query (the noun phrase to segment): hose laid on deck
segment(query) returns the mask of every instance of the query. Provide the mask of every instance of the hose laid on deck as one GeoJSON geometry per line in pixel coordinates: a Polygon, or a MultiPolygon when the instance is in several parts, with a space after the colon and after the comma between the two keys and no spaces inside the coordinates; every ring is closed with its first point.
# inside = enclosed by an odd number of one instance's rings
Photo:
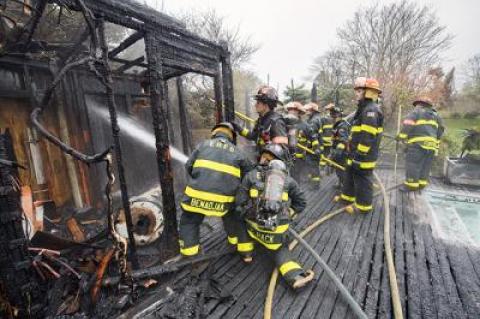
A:
{"type": "Polygon", "coordinates": [[[384,243],[385,255],[388,269],[390,286],[392,303],[393,305],[394,319],[403,319],[403,315],[398,285],[396,275],[396,271],[391,247],[390,236],[390,208],[389,199],[386,192],[385,188],[378,175],[374,171],[374,176],[380,186],[384,202],[384,243]]]}
{"type": "Polygon", "coordinates": [[[340,279],[336,276],[332,269],[327,265],[314,249],[296,232],[290,227],[289,231],[296,239],[301,244],[308,250],[317,261],[326,273],[335,284],[357,317],[363,319],[369,319],[365,313],[346,288],[342,283],[340,279]]]}
{"type": "MultiPolygon", "coordinates": [[[[279,273],[277,268],[275,268],[272,273],[267,291],[264,310],[264,319],[271,319],[271,314],[274,294],[279,273]]],[[[323,217],[311,224],[300,233],[298,237],[303,238],[313,230],[325,222],[345,211],[345,209],[350,205],[347,205],[323,216],[323,217]]],[[[387,190],[384,189],[383,184],[380,183],[382,188],[386,193],[392,191],[403,184],[398,184],[388,188],[387,190]]],[[[298,245],[298,240],[293,240],[289,245],[289,250],[291,251],[298,245]]],[[[374,194],[374,197],[384,193],[383,190],[374,194]]],[[[400,319],[404,317],[395,317],[395,319],[400,319]]],[[[398,293],[398,286],[397,291],[398,293]]],[[[386,195],[383,196],[386,197],[386,195]]]]}

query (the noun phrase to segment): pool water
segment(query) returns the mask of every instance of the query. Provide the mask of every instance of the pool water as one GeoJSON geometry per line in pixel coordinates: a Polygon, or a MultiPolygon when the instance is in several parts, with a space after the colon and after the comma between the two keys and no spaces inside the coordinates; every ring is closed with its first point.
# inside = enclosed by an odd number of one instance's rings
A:
{"type": "Polygon", "coordinates": [[[426,197],[433,210],[434,218],[434,222],[445,238],[454,239],[464,242],[474,243],[480,246],[480,197],[475,196],[451,194],[432,190],[429,190],[426,197]]]}

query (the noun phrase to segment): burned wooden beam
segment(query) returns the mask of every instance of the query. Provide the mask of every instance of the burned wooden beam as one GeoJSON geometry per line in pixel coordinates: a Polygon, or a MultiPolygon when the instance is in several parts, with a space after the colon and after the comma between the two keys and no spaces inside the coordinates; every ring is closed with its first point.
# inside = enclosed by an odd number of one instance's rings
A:
{"type": "Polygon", "coordinates": [[[173,171],[171,161],[169,146],[169,134],[166,107],[163,102],[165,89],[163,79],[161,48],[159,47],[158,34],[153,30],[147,32],[145,38],[146,50],[148,65],[148,75],[150,91],[150,97],[154,131],[156,142],[156,153],[159,177],[162,190],[163,214],[165,223],[163,240],[167,249],[166,256],[178,253],[178,234],[173,179],[173,171]]]}
{"type": "Polygon", "coordinates": [[[145,32],[141,32],[137,31],[131,35],[127,38],[115,48],[108,53],[108,54],[109,59],[111,59],[134,44],[138,41],[143,38],[145,32]]]}
{"type": "Polygon", "coordinates": [[[215,75],[214,80],[214,93],[215,99],[216,115],[215,113],[217,123],[221,122],[224,118],[223,101],[222,82],[221,73],[219,72],[215,75]]]}
{"type": "Polygon", "coordinates": [[[235,110],[234,103],[233,75],[231,62],[230,57],[230,53],[225,45],[224,53],[221,59],[222,67],[223,89],[224,102],[225,106],[225,110],[224,121],[234,121],[234,114],[235,110]]]}
{"type": "Polygon", "coordinates": [[[186,106],[185,99],[185,95],[183,83],[181,76],[176,78],[177,95],[178,99],[179,114],[180,126],[185,129],[181,129],[181,134],[182,140],[183,150],[185,154],[189,154],[192,149],[192,143],[191,130],[186,128],[191,128],[190,124],[188,120],[188,112],[186,106]]]}
{"type": "MultiPolygon", "coordinates": [[[[144,57],[142,60],[142,61],[130,60],[119,58],[115,58],[117,57],[110,59],[111,61],[120,63],[125,64],[131,64],[132,68],[134,66],[138,66],[143,68],[147,68],[148,66],[147,64],[143,62],[144,61],[144,57]]],[[[138,59],[140,59],[139,57],[138,59]]]]}
{"type": "Polygon", "coordinates": [[[138,64],[140,64],[145,60],[144,56],[142,56],[138,58],[128,62],[121,66],[115,70],[115,73],[122,73],[131,68],[135,66],[141,66],[138,64]]]}

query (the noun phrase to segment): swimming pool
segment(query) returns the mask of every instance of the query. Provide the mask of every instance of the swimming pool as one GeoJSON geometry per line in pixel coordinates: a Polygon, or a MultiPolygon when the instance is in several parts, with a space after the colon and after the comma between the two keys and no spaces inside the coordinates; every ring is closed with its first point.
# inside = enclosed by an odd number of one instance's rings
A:
{"type": "Polygon", "coordinates": [[[433,219],[433,223],[441,237],[466,243],[480,245],[480,196],[460,194],[458,193],[447,193],[442,191],[432,190],[426,190],[426,197],[432,209],[433,219]]]}

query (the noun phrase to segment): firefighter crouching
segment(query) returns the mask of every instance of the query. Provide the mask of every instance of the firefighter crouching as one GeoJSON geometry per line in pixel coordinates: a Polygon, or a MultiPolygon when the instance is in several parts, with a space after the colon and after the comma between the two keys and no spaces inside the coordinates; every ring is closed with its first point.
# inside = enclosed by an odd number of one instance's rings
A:
{"type": "Polygon", "coordinates": [[[279,100],[277,92],[273,87],[267,86],[261,86],[254,98],[256,101],[255,107],[259,117],[255,124],[254,128],[250,131],[249,129],[245,128],[234,122],[231,123],[240,135],[248,139],[256,142],[259,153],[265,144],[273,143],[282,144],[288,146],[287,128],[282,116],[274,111],[278,104],[283,105],[279,100]]]}
{"type": "Polygon", "coordinates": [[[335,198],[336,201],[341,200],[354,204],[346,210],[351,213],[356,212],[368,213],[373,210],[373,188],[372,179],[373,173],[379,153],[379,147],[383,129],[383,115],[377,101],[381,92],[377,79],[361,77],[356,79],[354,89],[357,102],[357,110],[353,118],[349,141],[349,153],[342,191],[341,195],[335,198]]]}
{"type": "Polygon", "coordinates": [[[294,289],[301,288],[313,279],[314,275],[312,270],[304,271],[301,265],[291,258],[287,243],[287,232],[292,214],[302,212],[306,205],[306,200],[297,183],[289,176],[285,162],[287,158],[285,150],[280,145],[268,144],[262,152],[259,165],[245,176],[236,196],[237,210],[240,214],[245,216],[249,236],[263,247],[266,254],[273,260],[279,271],[288,284],[294,289]]]}
{"type": "Polygon", "coordinates": [[[319,112],[319,108],[318,104],[312,102],[305,105],[304,109],[307,115],[307,123],[310,127],[310,145],[316,155],[307,154],[307,160],[309,172],[310,182],[317,184],[320,182],[319,169],[319,164],[322,152],[324,148],[323,143],[321,139],[322,117],[319,112]]]}
{"type": "Polygon", "coordinates": [[[245,262],[250,262],[253,246],[250,240],[241,229],[243,224],[240,217],[236,215],[233,210],[236,193],[242,178],[253,166],[247,158],[235,145],[236,133],[230,123],[219,123],[212,129],[211,138],[200,144],[193,152],[186,164],[186,170],[189,178],[181,204],[182,213],[179,224],[180,252],[182,256],[196,256],[199,252],[199,228],[205,216],[220,217],[223,222],[229,244],[236,246],[237,250],[243,257],[245,262]]]}
{"type": "Polygon", "coordinates": [[[429,175],[432,163],[435,156],[438,151],[440,139],[444,131],[444,127],[441,118],[433,107],[433,103],[429,97],[419,97],[412,102],[415,107],[413,111],[409,113],[403,122],[402,130],[397,138],[407,143],[406,158],[406,178],[402,190],[405,191],[414,191],[422,189],[427,186],[429,179],[429,175]]]}
{"type": "Polygon", "coordinates": [[[320,172],[322,175],[326,175],[327,166],[327,162],[322,159],[329,156],[332,145],[332,138],[333,120],[330,115],[330,111],[335,105],[331,103],[325,106],[326,115],[321,118],[321,125],[319,130],[319,134],[322,145],[322,152],[319,164],[320,166],[320,172]]]}
{"type": "MultiPolygon", "coordinates": [[[[346,167],[347,161],[347,148],[350,131],[350,124],[343,117],[343,108],[336,106],[330,109],[330,114],[334,122],[333,126],[332,135],[332,148],[330,154],[330,158],[335,162],[342,166],[346,167]]],[[[336,169],[336,174],[338,178],[338,187],[342,189],[344,182],[344,178],[345,172],[339,169],[336,169]]]]}
{"type": "Polygon", "coordinates": [[[301,118],[305,113],[302,103],[296,102],[290,102],[285,107],[288,113],[284,118],[287,126],[289,151],[293,156],[294,161],[291,173],[294,179],[299,183],[304,183],[307,172],[305,165],[306,155],[306,151],[296,146],[299,143],[309,148],[309,125],[301,118]]]}

